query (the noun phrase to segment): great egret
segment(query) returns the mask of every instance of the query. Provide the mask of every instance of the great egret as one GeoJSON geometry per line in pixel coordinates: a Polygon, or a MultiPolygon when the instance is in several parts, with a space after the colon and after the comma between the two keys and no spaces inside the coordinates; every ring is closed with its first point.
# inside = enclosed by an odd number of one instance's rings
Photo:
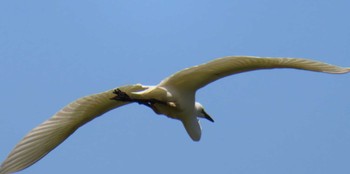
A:
{"type": "Polygon", "coordinates": [[[207,63],[185,69],[174,74],[165,79],[155,86],[145,86],[140,84],[123,86],[116,88],[97,94],[90,95],[76,100],[59,111],[49,119],[38,126],[28,133],[15,147],[2,164],[0,170],[0,174],[5,174],[23,170],[38,161],[62,142],[81,126],[108,111],[132,102],[136,102],[147,106],[151,108],[158,114],[162,114],[181,121],[192,140],[199,141],[201,136],[201,128],[199,122],[198,117],[202,117],[212,121],[214,120],[204,111],[203,105],[195,101],[195,91],[214,81],[227,76],[235,74],[259,69],[288,68],[298,69],[335,74],[341,74],[350,72],[350,68],[345,68],[307,59],[295,58],[266,58],[247,56],[230,56],[216,59],[207,63]]]}

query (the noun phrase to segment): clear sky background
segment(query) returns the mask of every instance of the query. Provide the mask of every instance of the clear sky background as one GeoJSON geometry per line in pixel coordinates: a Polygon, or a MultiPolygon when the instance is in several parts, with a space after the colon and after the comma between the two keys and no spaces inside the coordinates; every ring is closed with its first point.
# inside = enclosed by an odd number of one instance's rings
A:
{"type": "MultiPolygon", "coordinates": [[[[70,1],[66,0],[56,1],[39,0],[27,1],[16,1],[2,0],[0,4],[0,140],[0,160],[4,159],[17,142],[30,130],[48,118],[68,103],[80,97],[127,84],[139,83],[152,85],[178,70],[224,56],[242,55],[309,58],[343,66],[350,66],[350,0],[295,0],[291,1],[271,0],[196,0],[192,1],[184,0],[169,1],[161,0],[138,1],[130,0],[70,1]]],[[[98,173],[150,173],[161,174],[196,173],[209,174],[213,173],[266,174],[327,174],[331,173],[350,174],[350,92],[350,75],[334,75],[294,70],[265,70],[241,74],[220,80],[197,92],[197,98],[217,122],[201,121],[203,130],[201,142],[192,142],[179,121],[156,115],[148,108],[134,104],[114,110],[94,120],[81,128],[57,148],[40,161],[21,173],[27,174],[48,173],[52,174],[73,173],[93,174],[98,173]]]]}

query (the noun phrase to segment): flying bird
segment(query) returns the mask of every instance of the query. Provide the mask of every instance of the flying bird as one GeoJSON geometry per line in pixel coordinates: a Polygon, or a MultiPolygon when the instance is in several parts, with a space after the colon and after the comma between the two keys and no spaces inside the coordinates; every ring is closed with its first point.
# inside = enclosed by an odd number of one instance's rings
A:
{"type": "Polygon", "coordinates": [[[61,143],[79,128],[86,123],[103,114],[111,110],[130,103],[137,103],[151,108],[155,113],[164,115],[181,121],[190,137],[194,141],[199,141],[201,137],[201,127],[198,118],[203,118],[208,120],[214,122],[213,118],[208,115],[200,103],[195,101],[195,95],[196,91],[210,83],[227,76],[244,72],[262,69],[285,68],[299,69],[304,70],[334,74],[342,74],[350,72],[350,68],[341,67],[317,61],[299,58],[281,58],[242,56],[230,56],[213,60],[207,63],[184,69],[162,80],[158,85],[152,86],[147,86],[139,84],[122,86],[104,92],[83,97],[76,100],[64,107],[50,118],[29,132],[14,148],[0,166],[0,174],[6,174],[16,172],[24,169],[32,165],[42,158],[61,143]]]}

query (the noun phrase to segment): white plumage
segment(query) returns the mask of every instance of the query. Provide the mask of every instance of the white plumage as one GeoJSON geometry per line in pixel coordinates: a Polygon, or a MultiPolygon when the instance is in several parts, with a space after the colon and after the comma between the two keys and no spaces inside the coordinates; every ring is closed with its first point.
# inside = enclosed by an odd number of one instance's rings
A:
{"type": "Polygon", "coordinates": [[[49,119],[31,131],[19,142],[1,165],[0,170],[0,174],[6,174],[16,172],[25,169],[39,160],[70,136],[73,132],[86,123],[108,111],[132,102],[137,102],[145,105],[151,108],[158,114],[162,114],[181,121],[191,138],[195,141],[199,141],[201,136],[201,129],[198,118],[199,117],[205,118],[211,121],[214,121],[204,110],[203,106],[199,103],[195,101],[195,94],[197,90],[218,79],[231,75],[244,72],[261,69],[284,68],[289,68],[336,74],[348,73],[350,68],[345,68],[307,59],[295,58],[263,58],[248,56],[231,56],[213,60],[207,63],[185,69],[174,74],[165,79],[155,86],[144,86],[140,84],[123,86],[104,92],[84,97],[77,100],[69,104],[62,109],[49,119]]]}

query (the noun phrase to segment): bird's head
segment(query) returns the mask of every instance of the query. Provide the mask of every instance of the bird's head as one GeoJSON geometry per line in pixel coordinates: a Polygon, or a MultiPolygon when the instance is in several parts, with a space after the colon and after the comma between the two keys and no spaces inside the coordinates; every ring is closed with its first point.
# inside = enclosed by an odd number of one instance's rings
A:
{"type": "Polygon", "coordinates": [[[210,115],[206,113],[203,106],[199,102],[195,102],[195,108],[196,116],[199,117],[204,118],[212,122],[214,122],[214,121],[210,116],[210,115]]]}

